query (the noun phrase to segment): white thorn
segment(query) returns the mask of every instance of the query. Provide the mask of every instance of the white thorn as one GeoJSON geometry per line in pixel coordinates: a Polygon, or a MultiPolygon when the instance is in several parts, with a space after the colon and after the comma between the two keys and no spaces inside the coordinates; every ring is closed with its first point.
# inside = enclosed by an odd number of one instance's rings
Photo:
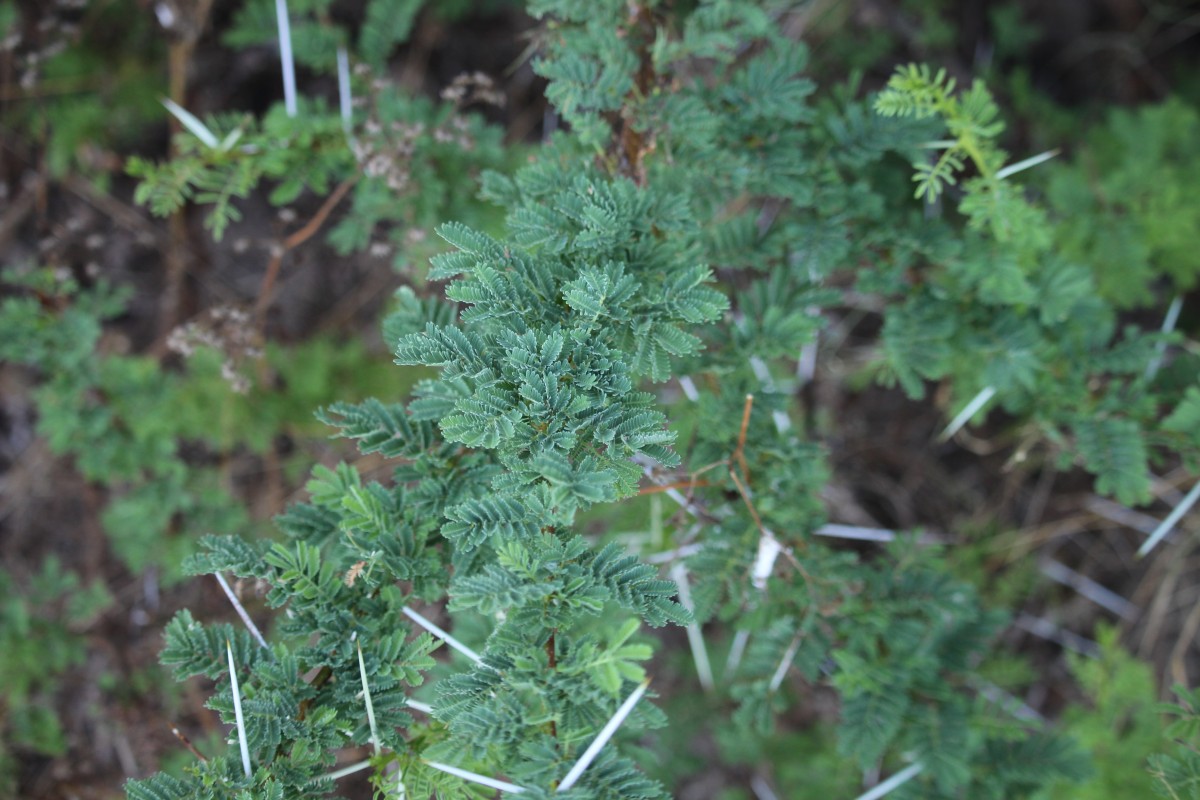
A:
{"type": "Polygon", "coordinates": [[[227,637],[227,650],[229,670],[235,711],[235,719],[245,777],[250,778],[252,773],[239,687],[233,653],[230,641],[227,637]]]}
{"type": "Polygon", "coordinates": [[[690,376],[685,375],[679,377],[678,381],[682,390],[689,401],[695,402],[699,400],[700,396],[696,386],[694,382],[690,376]]]}
{"type": "Polygon", "coordinates": [[[1159,525],[1138,550],[1136,556],[1143,557],[1161,541],[1200,498],[1200,482],[1198,482],[1184,498],[1159,525]]]}
{"type": "Polygon", "coordinates": [[[336,780],[354,773],[372,767],[371,760],[364,760],[331,773],[326,777],[332,780],[336,780]]]}
{"type": "Polygon", "coordinates": [[[433,708],[428,704],[410,698],[406,700],[406,704],[413,709],[426,714],[432,714],[433,708]]]}
{"type": "Polygon", "coordinates": [[[758,590],[766,590],[767,581],[772,572],[777,558],[783,547],[770,532],[764,532],[759,539],[757,551],[751,572],[751,582],[758,590]]]}
{"type": "Polygon", "coordinates": [[[198,118],[169,98],[164,98],[160,101],[168,111],[185,127],[203,143],[208,147],[215,149],[219,147],[219,142],[215,134],[198,118]]]}
{"type": "Polygon", "coordinates": [[[362,652],[361,643],[356,641],[358,661],[365,705],[367,713],[373,749],[376,756],[380,754],[381,749],[371,697],[366,673],[364,660],[362,652]]]}
{"type": "Polygon", "coordinates": [[[1014,621],[1015,626],[1032,634],[1056,643],[1079,654],[1094,658],[1100,654],[1100,646],[1095,642],[1057,625],[1049,620],[1022,612],[1014,621]]]}
{"type": "Polygon", "coordinates": [[[286,0],[275,0],[276,11],[283,79],[286,111],[289,117],[295,117],[297,113],[296,86],[295,71],[290,29],[286,0]]]}
{"type": "MultiPolygon", "coordinates": [[[[1177,295],[1172,301],[1165,316],[1160,332],[1165,335],[1173,331],[1176,324],[1182,308],[1183,299],[1182,295],[1177,295]]],[[[1146,380],[1152,379],[1160,367],[1166,347],[1166,342],[1159,342],[1156,346],[1156,354],[1154,359],[1148,364],[1144,374],[1146,380]]]]}
{"type": "Polygon", "coordinates": [[[893,775],[887,780],[859,796],[856,800],[877,800],[910,780],[924,770],[924,765],[918,762],[893,775]]]}
{"type": "Polygon", "coordinates": [[[793,661],[800,645],[801,641],[801,634],[798,633],[793,639],[771,679],[769,686],[769,691],[773,693],[777,691],[793,661]]]}
{"type": "Polygon", "coordinates": [[[1031,168],[1051,159],[1058,155],[1060,151],[1057,149],[1053,149],[1025,159],[1021,161],[1007,166],[1001,169],[996,172],[996,178],[1000,180],[1024,170],[1031,168]]]}
{"type": "Polygon", "coordinates": [[[867,541],[888,542],[895,540],[895,532],[890,530],[838,524],[830,524],[820,526],[815,532],[816,535],[828,537],[867,541]]]}
{"type": "Polygon", "coordinates": [[[1134,604],[1084,575],[1079,573],[1052,559],[1045,559],[1040,566],[1040,571],[1052,580],[1074,589],[1086,598],[1125,619],[1130,620],[1137,618],[1139,609],[1134,604]]]}
{"type": "MultiPolygon", "coordinates": [[[[694,621],[687,626],[687,635],[701,686],[707,691],[712,691],[714,687],[714,680],[703,635],[698,623],[694,621]]],[[[676,562],[669,573],[678,586],[680,603],[690,612],[694,612],[694,605],[691,598],[686,569],[681,562],[676,562]]]]}
{"type": "Polygon", "coordinates": [[[989,386],[982,390],[967,404],[938,437],[938,441],[946,441],[961,429],[996,393],[996,388],[989,386]]]}
{"type": "Polygon", "coordinates": [[[647,677],[629,696],[610,719],[564,778],[557,788],[557,792],[561,793],[571,788],[628,716],[636,704],[644,694],[650,681],[647,677]]]}
{"type": "Polygon", "coordinates": [[[401,610],[405,615],[450,646],[466,656],[477,664],[483,664],[481,657],[474,651],[465,645],[450,634],[426,618],[405,605],[401,610]]]}
{"type": "Polygon", "coordinates": [[[259,645],[264,648],[268,648],[267,642],[238,599],[221,572],[214,573],[214,575],[221,586],[224,592],[234,607],[239,616],[259,645]]]}
{"type": "Polygon", "coordinates": [[[737,669],[744,654],[750,634],[749,630],[743,629],[739,629],[735,634],[727,659],[725,667],[725,678],[728,680],[737,669]]]}
{"type": "Polygon", "coordinates": [[[344,131],[349,135],[352,124],[352,96],[348,52],[344,46],[339,46],[337,50],[337,59],[339,102],[340,115],[344,131]]]}
{"type": "Polygon", "coordinates": [[[761,776],[755,775],[751,780],[751,788],[754,792],[758,800],[778,800],[778,796],[761,776]]]}
{"type": "Polygon", "coordinates": [[[438,762],[432,761],[424,761],[428,766],[471,782],[509,793],[520,793],[526,791],[523,787],[456,767],[438,762]]]}
{"type": "Polygon", "coordinates": [[[646,556],[644,560],[648,563],[655,564],[665,563],[696,554],[702,550],[702,545],[696,543],[692,543],[670,550],[658,553],[654,553],[646,556]]]}

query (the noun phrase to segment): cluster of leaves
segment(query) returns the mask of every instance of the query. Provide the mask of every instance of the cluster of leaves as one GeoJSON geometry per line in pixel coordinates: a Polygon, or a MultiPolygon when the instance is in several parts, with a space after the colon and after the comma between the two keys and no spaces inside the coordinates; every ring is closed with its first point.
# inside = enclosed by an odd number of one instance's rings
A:
{"type": "Polygon", "coordinates": [[[1195,287],[1198,271],[1190,232],[1200,227],[1200,203],[1188,189],[1200,176],[1200,160],[1195,151],[1193,133],[1200,124],[1200,111],[1175,98],[1160,105],[1133,110],[1113,109],[1104,124],[1093,127],[1073,162],[1050,171],[1046,188],[1048,204],[1058,217],[1054,246],[1066,257],[1092,266],[1101,296],[1117,307],[1154,306],[1162,288],[1182,293],[1195,287]]]}
{"type": "MultiPolygon", "coordinates": [[[[159,163],[136,157],[128,160],[129,173],[141,179],[136,199],[164,217],[192,202],[209,207],[205,223],[217,240],[242,217],[236,203],[264,183],[270,183],[269,201],[277,205],[292,205],[306,190],[322,197],[338,184],[353,185],[352,208],[329,232],[329,242],[342,255],[385,243],[396,251],[397,266],[410,266],[422,258],[425,232],[449,216],[471,220],[481,207],[459,193],[459,187],[472,183],[481,168],[499,166],[505,157],[498,130],[450,102],[438,103],[408,93],[381,77],[386,57],[406,38],[422,3],[409,0],[371,0],[352,49],[348,29],[329,19],[330,0],[300,4],[290,30],[296,62],[319,72],[335,72],[340,47],[355,54],[344,80],[347,107],[332,109],[325,101],[300,98],[293,112],[278,102],[259,120],[244,114],[216,114],[194,124],[203,134],[191,130],[177,134],[175,155],[159,163]]],[[[223,40],[239,49],[277,42],[279,33],[274,2],[245,3],[223,40]]]]}
{"type": "Polygon", "coordinates": [[[64,570],[52,557],[44,562],[39,572],[23,578],[0,569],[0,673],[5,677],[0,692],[0,791],[15,797],[17,772],[22,758],[35,754],[46,756],[62,755],[66,748],[63,731],[55,711],[59,681],[64,672],[82,662],[85,650],[76,630],[90,622],[110,604],[111,600],[100,584],[83,585],[76,574],[64,570]]]}
{"type": "Polygon", "coordinates": [[[56,178],[75,170],[104,182],[112,159],[108,150],[129,142],[162,113],[158,100],[164,92],[162,72],[152,65],[161,61],[163,47],[151,15],[142,12],[132,0],[86,4],[63,2],[23,4],[13,0],[0,0],[0,55],[12,69],[10,86],[18,92],[5,98],[5,138],[19,153],[36,141],[49,171],[56,178]]]}
{"type": "MultiPolygon", "coordinates": [[[[1120,271],[1069,242],[1098,240],[1081,226],[1111,231],[1121,226],[1066,197],[1084,181],[1080,166],[1055,173],[1056,217],[1027,199],[1022,189],[1009,178],[1021,165],[1001,167],[1007,157],[993,143],[999,131],[994,104],[981,84],[955,98],[952,81],[921,67],[901,68],[875,103],[882,114],[939,118],[952,138],[932,143],[944,153],[933,165],[917,163],[917,196],[937,195],[968,162],[979,175],[965,182],[957,208],[967,220],[966,235],[954,243],[942,242],[941,265],[908,282],[906,295],[887,311],[883,336],[887,368],[911,396],[923,395],[925,380],[947,380],[960,407],[985,391],[1043,441],[1060,467],[1076,460],[1096,476],[1096,490],[1132,505],[1150,500],[1149,459],[1173,454],[1193,463],[1197,446],[1183,421],[1192,411],[1196,390],[1185,374],[1191,358],[1183,355],[1170,370],[1158,371],[1162,350],[1172,339],[1155,328],[1121,327],[1117,311],[1131,300],[1149,298],[1144,277],[1116,292],[1102,288],[1117,275],[1170,274],[1181,287],[1189,285],[1188,272],[1149,260],[1147,253],[1166,247],[1151,230],[1126,231],[1124,240],[1145,249],[1140,259],[1123,259],[1120,271]]],[[[1159,132],[1160,148],[1133,147],[1123,153],[1149,153],[1168,172],[1177,122],[1195,115],[1178,105],[1145,114],[1146,125],[1159,132]]],[[[1123,188],[1121,174],[1145,175],[1139,167],[1130,172],[1107,171],[1114,194],[1136,204],[1137,190],[1123,188]]],[[[1113,139],[1132,117],[1115,115],[1113,139]]],[[[1177,223],[1177,216],[1168,223],[1154,214],[1154,225],[1177,223]]]]}
{"type": "MultiPolygon", "coordinates": [[[[337,71],[337,53],[339,48],[352,49],[369,65],[378,71],[384,67],[391,52],[408,38],[417,15],[423,5],[422,0],[371,0],[365,5],[357,36],[352,36],[346,25],[338,25],[332,18],[332,0],[308,0],[289,5],[290,40],[296,62],[316,72],[331,74],[337,71]]],[[[223,37],[224,43],[239,48],[262,46],[278,47],[277,6],[270,0],[251,0],[239,8],[231,25],[223,37]]]]}
{"type": "MultiPolygon", "coordinates": [[[[249,531],[251,522],[230,486],[231,457],[274,453],[280,436],[300,437],[324,433],[312,420],[312,408],[333,399],[402,393],[412,382],[404,372],[379,372],[365,346],[318,336],[298,346],[241,347],[258,336],[245,312],[220,309],[174,333],[190,357],[180,371],[155,358],[128,353],[128,341],[106,325],[126,311],[128,294],[102,281],[82,287],[67,270],[7,269],[0,280],[0,360],[24,367],[32,381],[37,431],[55,455],[68,458],[87,483],[88,513],[99,512],[109,546],[132,572],[153,568],[172,581],[202,532],[249,531]],[[241,350],[232,353],[211,323],[222,314],[233,322],[241,350]],[[247,376],[246,356],[257,361],[259,381],[247,376]]],[[[271,201],[290,204],[305,188],[326,192],[336,180],[355,185],[354,210],[333,230],[332,243],[344,253],[378,242],[380,222],[390,225],[392,239],[418,252],[424,228],[452,213],[469,219],[480,205],[456,190],[482,165],[499,164],[499,135],[451,104],[412,98],[372,79],[364,65],[354,83],[366,99],[358,128],[347,132],[337,114],[315,106],[293,120],[278,108],[259,121],[235,114],[208,120],[222,138],[212,147],[192,135],[180,135],[177,159],[162,166],[133,157],[130,169],[145,178],[138,197],[159,214],[172,213],[190,198],[213,206],[208,222],[218,236],[238,214],[235,202],[266,178],[277,182],[271,201]]],[[[17,46],[17,66],[31,65],[29,94],[6,123],[39,140],[53,175],[75,168],[92,174],[99,147],[120,145],[122,134],[151,118],[163,119],[158,74],[142,62],[159,51],[142,41],[153,38],[153,16],[122,2],[91,5],[53,52],[32,52],[19,33],[56,31],[36,11],[0,1],[0,26],[6,51],[17,46]],[[96,41],[98,28],[123,32],[120,41],[96,41]],[[105,61],[106,47],[119,52],[105,61]]],[[[0,734],[3,786],[13,779],[10,751],[60,754],[64,746],[52,702],[59,673],[84,652],[75,614],[39,583],[9,582],[1,635],[23,643],[10,649],[0,734]]],[[[378,17],[397,23],[395,3],[375,2],[369,10],[361,48],[368,64],[379,63],[396,41],[378,41],[378,17]]],[[[95,596],[75,587],[69,571],[54,585],[85,602],[95,596]]],[[[65,2],[45,11],[46,18],[73,11],[65,2]]]]}
{"type": "Polygon", "coordinates": [[[1195,689],[1178,685],[1173,688],[1177,699],[1175,703],[1158,705],[1158,711],[1172,719],[1162,734],[1172,742],[1171,753],[1159,753],[1149,756],[1149,768],[1154,780],[1154,790],[1158,796],[1170,798],[1194,798],[1200,795],[1200,697],[1195,689]]]}
{"type": "MultiPolygon", "coordinates": [[[[883,307],[879,371],[916,398],[941,381],[959,406],[985,393],[1069,464],[1076,459],[1097,476],[1097,489],[1132,503],[1148,498],[1151,443],[1193,459],[1197,389],[1147,367],[1166,338],[1134,327],[1118,334],[1117,308],[1097,290],[1097,270],[1058,247],[1060,220],[1028,199],[999,145],[999,111],[982,83],[961,92],[942,72],[904,67],[873,103],[857,99],[854,85],[814,102],[803,48],[782,36],[770,3],[706,2],[685,10],[618,1],[537,0],[530,10],[544,20],[537,70],[550,81],[547,94],[570,127],[514,174],[485,173],[482,194],[507,212],[504,234],[456,222],[437,229],[454,250],[434,258],[430,279],[446,282],[443,300],[402,291],[384,329],[399,364],[437,368],[408,401],[331,404],[320,416],[368,453],[394,461],[390,482],[367,482],[351,465],[315,469],[308,500],[278,518],[286,541],[268,545],[214,537],[189,572],[229,572],[269,584],[268,605],[288,608],[269,650],[228,626],[199,624],[185,612],[169,627],[164,658],[179,674],[224,679],[232,661],[240,689],[224,682],[209,706],[234,725],[236,690],[243,699],[250,770],[231,752],[127,787],[132,798],[317,796],[332,790],[329,773],[344,745],[375,746],[374,775],[381,786],[467,797],[473,789],[432,766],[443,761],[520,784],[532,798],[550,794],[644,672],[638,625],[687,624],[730,632],[733,644],[718,698],[736,707],[728,726],[746,742],[764,741],[799,686],[828,685],[840,697],[839,756],[862,769],[915,767],[895,797],[1023,797],[1088,777],[1087,764],[1066,738],[1013,719],[981,690],[977,672],[1005,618],[984,608],[971,586],[952,579],[937,553],[904,536],[869,560],[822,542],[824,457],[792,420],[795,360],[816,342],[823,309],[883,307]],[[667,559],[678,586],[613,543],[594,542],[580,533],[580,513],[635,495],[643,476],[687,492],[667,559]],[[439,605],[479,656],[440,664],[430,656],[436,642],[407,622],[415,604],[439,605]],[[676,377],[691,397],[672,408],[676,431],[644,384],[676,377]],[[916,196],[927,203],[955,201],[959,214],[929,214],[914,202],[895,153],[916,164],[916,196]],[[430,718],[418,722],[405,707],[430,671],[437,677],[430,718]]],[[[666,791],[610,746],[564,798],[661,797],[666,791]]],[[[663,723],[661,712],[642,702],[623,728],[634,732],[663,723]]]]}
{"type": "MultiPolygon", "coordinates": [[[[864,178],[892,149],[912,153],[929,126],[884,123],[852,99],[810,107],[803,49],[782,38],[769,11],[752,3],[704,4],[686,15],[638,5],[545,1],[531,9],[548,19],[540,72],[551,80],[548,93],[571,126],[514,176],[486,175],[483,193],[507,210],[507,235],[495,237],[456,223],[438,229],[455,251],[435,258],[432,273],[458,307],[404,293],[385,328],[400,364],[438,367],[439,377],[419,383],[410,402],[331,405],[322,415],[367,452],[398,460],[390,484],[365,483],[350,466],[316,470],[310,500],[279,518],[287,542],[258,548],[230,538],[209,540],[209,553],[188,563],[193,572],[228,571],[269,583],[268,604],[289,610],[269,656],[244,636],[235,650],[253,769],[242,775],[233,753],[194,765],[183,780],[163,776],[129,785],[130,797],[184,797],[200,792],[318,794],[343,738],[384,747],[375,769],[397,760],[406,786],[432,775],[427,763],[442,760],[517,782],[534,797],[550,791],[641,675],[646,649],[629,641],[638,623],[723,621],[751,641],[730,681],[737,725],[763,731],[788,699],[783,677],[794,665],[807,681],[828,681],[843,697],[841,751],[866,769],[901,753],[915,753],[924,771],[909,796],[1019,796],[1057,778],[1083,775],[1078,753],[1046,732],[1030,735],[966,687],[1001,620],[907,539],[869,563],[815,541],[825,469],[819,449],[796,434],[770,368],[811,342],[817,326],[810,311],[839,297],[829,284],[863,226],[891,214],[896,198],[864,178]],[[672,600],[677,587],[613,544],[596,547],[572,528],[581,509],[634,494],[643,472],[667,481],[682,464],[654,395],[638,390],[638,380],[664,381],[682,367],[703,378],[697,425],[684,452],[692,479],[698,550],[675,575],[692,575],[694,617],[672,600]],[[430,722],[414,723],[406,715],[404,686],[419,687],[431,642],[406,635],[409,604],[446,599],[458,627],[482,631],[479,659],[439,680],[430,722]],[[713,288],[709,263],[726,267],[738,288],[730,299],[713,288]],[[759,568],[758,552],[789,547],[788,569],[759,568]],[[762,389],[752,414],[745,394],[762,389]]],[[[859,284],[896,287],[915,263],[973,247],[990,254],[1023,240],[1024,202],[1000,184],[994,155],[986,182],[971,187],[978,224],[962,237],[945,224],[923,241],[889,218],[865,249],[876,269],[859,284]]],[[[187,673],[220,677],[228,668],[222,643],[235,632],[183,616],[168,630],[165,660],[187,673]]],[[[608,748],[567,797],[662,797],[663,791],[608,748]]],[[[635,731],[663,720],[644,703],[624,727],[635,731]]],[[[233,688],[221,690],[210,705],[233,723],[233,688]]],[[[995,129],[962,125],[980,140],[962,149],[972,156],[995,129]]],[[[1016,283],[1037,271],[1010,252],[1016,283]]],[[[963,112],[970,120],[985,105],[980,94],[963,112]]],[[[982,287],[975,286],[956,301],[967,309],[982,287]]],[[[944,85],[938,113],[955,109],[944,85]]]]}
{"type": "Polygon", "coordinates": [[[1146,795],[1148,758],[1161,749],[1164,727],[1157,700],[1158,692],[1151,667],[1132,656],[1121,647],[1116,629],[1105,627],[1098,631],[1099,652],[1095,658],[1071,656],[1070,666],[1086,698],[1086,705],[1073,706],[1063,716],[1059,724],[1093,754],[1095,770],[1088,780],[1075,787],[1059,783],[1047,788],[1040,796],[1048,799],[1070,791],[1099,800],[1146,795]]]}
{"type": "Polygon", "coordinates": [[[126,295],[103,283],[84,288],[70,277],[50,270],[4,272],[2,285],[10,295],[0,302],[0,359],[31,368],[37,383],[32,395],[37,409],[36,429],[54,454],[69,457],[83,478],[108,495],[101,521],[114,552],[136,573],[151,565],[177,577],[181,560],[194,551],[200,533],[247,530],[249,520],[213,462],[238,450],[262,455],[274,446],[275,436],[311,437],[319,432],[311,422],[311,408],[330,399],[334,388],[360,396],[405,388],[405,376],[380,374],[366,348],[320,338],[289,348],[270,346],[262,357],[271,382],[255,382],[243,395],[232,385],[246,380],[244,364],[233,366],[230,354],[207,348],[195,351],[182,372],[169,370],[153,357],[122,353],[116,338],[105,339],[103,323],[125,310],[126,295]],[[198,458],[183,451],[201,446],[218,458],[198,458]]]}
{"type": "Polygon", "coordinates": [[[101,341],[103,321],[118,314],[124,307],[124,295],[102,284],[83,292],[75,281],[48,270],[5,273],[5,284],[17,291],[0,302],[0,358],[39,370],[43,379],[33,394],[38,410],[37,429],[55,454],[70,455],[84,479],[111,490],[113,496],[101,518],[114,550],[135,572],[155,564],[177,575],[179,561],[194,548],[195,537],[180,534],[204,529],[237,530],[247,523],[232,496],[221,487],[215,470],[190,467],[179,455],[179,438],[200,433],[211,420],[178,416],[183,382],[162,370],[155,359],[103,352],[101,341]]]}

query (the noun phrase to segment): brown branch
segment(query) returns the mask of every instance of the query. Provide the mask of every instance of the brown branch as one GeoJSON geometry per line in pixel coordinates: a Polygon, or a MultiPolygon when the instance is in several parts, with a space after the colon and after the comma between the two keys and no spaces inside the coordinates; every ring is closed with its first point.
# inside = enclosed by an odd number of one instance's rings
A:
{"type": "Polygon", "coordinates": [[[280,271],[284,254],[301,245],[317,233],[327,220],[332,211],[358,181],[359,173],[356,173],[339,184],[309,221],[301,228],[285,238],[283,242],[274,249],[261,285],[254,311],[254,316],[257,325],[261,328],[266,311],[271,301],[275,282],[280,271]]]}
{"type": "Polygon", "coordinates": [[[744,454],[744,449],[753,402],[754,398],[754,394],[747,394],[745,400],[738,441],[732,459],[737,461],[742,470],[743,476],[747,483],[751,482],[747,463],[744,454]]]}
{"type": "MultiPolygon", "coordinates": [[[[165,251],[166,275],[160,303],[159,322],[159,337],[166,337],[185,315],[184,309],[187,304],[187,276],[191,262],[188,229],[185,209],[181,207],[168,217],[168,245],[165,251]]],[[[207,24],[213,0],[199,0],[187,9],[188,13],[182,16],[173,30],[175,37],[168,46],[168,93],[171,100],[186,109],[188,74],[196,45],[207,24]]],[[[169,157],[173,160],[178,154],[174,136],[181,130],[181,123],[172,115],[168,121],[170,137],[168,148],[169,157]]]]}
{"type": "Polygon", "coordinates": [[[634,85],[623,100],[622,108],[608,119],[620,121],[612,144],[617,171],[633,180],[640,186],[645,186],[647,180],[645,158],[656,146],[653,134],[648,135],[635,127],[631,107],[639,100],[649,96],[659,79],[653,68],[652,45],[655,38],[655,24],[650,9],[641,3],[629,2],[628,25],[621,32],[631,39],[636,49],[638,68],[634,77],[634,85]]]}
{"type": "MultiPolygon", "coordinates": [[[[317,689],[322,688],[333,676],[333,671],[330,666],[325,665],[320,668],[318,672],[309,683],[310,687],[317,689]]],[[[300,722],[306,718],[307,711],[315,700],[315,698],[309,698],[304,700],[300,703],[297,718],[300,722]]]]}
{"type": "Polygon", "coordinates": [[[690,491],[696,487],[704,487],[713,485],[707,481],[688,480],[665,484],[643,487],[639,489],[638,495],[645,495],[664,492],[674,489],[680,489],[685,488],[690,491]]]}
{"type": "Polygon", "coordinates": [[[207,758],[200,752],[196,748],[187,736],[179,730],[177,726],[172,725],[171,729],[173,733],[185,747],[191,753],[202,762],[207,762],[207,758]]]}

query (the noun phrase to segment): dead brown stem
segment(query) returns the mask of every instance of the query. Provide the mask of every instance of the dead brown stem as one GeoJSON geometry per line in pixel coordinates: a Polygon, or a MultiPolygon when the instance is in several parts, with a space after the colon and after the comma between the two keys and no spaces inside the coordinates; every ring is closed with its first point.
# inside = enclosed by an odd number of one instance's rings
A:
{"type": "Polygon", "coordinates": [[[202,762],[207,762],[207,758],[197,749],[186,735],[176,726],[172,725],[171,730],[176,737],[185,747],[191,753],[202,762]]]}
{"type": "Polygon", "coordinates": [[[310,220],[303,227],[286,237],[282,243],[273,252],[263,279],[254,311],[254,317],[260,330],[263,324],[265,313],[271,302],[274,286],[286,253],[302,244],[318,232],[334,209],[356,183],[359,177],[357,173],[343,181],[337,186],[310,220]]]}

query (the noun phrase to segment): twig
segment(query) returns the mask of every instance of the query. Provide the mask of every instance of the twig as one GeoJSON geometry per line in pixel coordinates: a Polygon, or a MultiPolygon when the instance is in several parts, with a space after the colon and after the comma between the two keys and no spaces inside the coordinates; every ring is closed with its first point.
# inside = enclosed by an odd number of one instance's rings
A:
{"type": "MultiPolygon", "coordinates": [[[[190,263],[188,241],[189,235],[184,208],[179,208],[168,217],[168,244],[165,251],[166,278],[160,302],[159,337],[164,339],[182,319],[187,275],[190,263]]],[[[187,90],[188,72],[197,43],[205,28],[214,0],[198,0],[187,7],[187,18],[173,27],[176,34],[168,49],[168,95],[175,107],[182,110],[187,104],[187,90]]],[[[173,122],[170,126],[169,156],[173,159],[178,155],[174,134],[180,129],[173,122]]]]}
{"type": "Polygon", "coordinates": [[[689,481],[679,481],[672,483],[646,487],[641,487],[638,491],[638,495],[645,495],[672,491],[682,488],[686,488],[690,491],[697,487],[703,487],[712,485],[706,481],[687,480],[689,481]]]}
{"type": "Polygon", "coordinates": [[[1194,644],[1197,631],[1200,627],[1200,604],[1195,604],[1185,620],[1178,638],[1172,650],[1170,661],[1173,681],[1178,684],[1186,686],[1191,685],[1187,671],[1185,656],[1189,648],[1194,644]]]}
{"type": "Polygon", "coordinates": [[[754,394],[747,394],[745,400],[743,412],[737,445],[731,459],[737,462],[742,469],[742,473],[747,483],[751,482],[748,466],[744,454],[744,449],[748,428],[749,421],[754,399],[754,394]]]}
{"type": "Polygon", "coordinates": [[[762,520],[757,511],[751,499],[747,488],[737,476],[731,467],[729,474],[742,498],[744,503],[749,511],[756,526],[763,535],[766,535],[766,530],[762,520]]]}
{"type": "Polygon", "coordinates": [[[274,285],[281,267],[283,258],[288,252],[308,240],[320,229],[336,206],[356,183],[360,176],[356,173],[339,184],[305,226],[288,236],[282,243],[274,249],[261,285],[254,311],[255,318],[261,328],[265,312],[271,301],[274,285]]]}
{"type": "Polygon", "coordinates": [[[186,749],[202,762],[207,762],[207,758],[200,752],[196,748],[187,736],[176,726],[172,724],[171,730],[178,740],[183,744],[186,749]]]}

